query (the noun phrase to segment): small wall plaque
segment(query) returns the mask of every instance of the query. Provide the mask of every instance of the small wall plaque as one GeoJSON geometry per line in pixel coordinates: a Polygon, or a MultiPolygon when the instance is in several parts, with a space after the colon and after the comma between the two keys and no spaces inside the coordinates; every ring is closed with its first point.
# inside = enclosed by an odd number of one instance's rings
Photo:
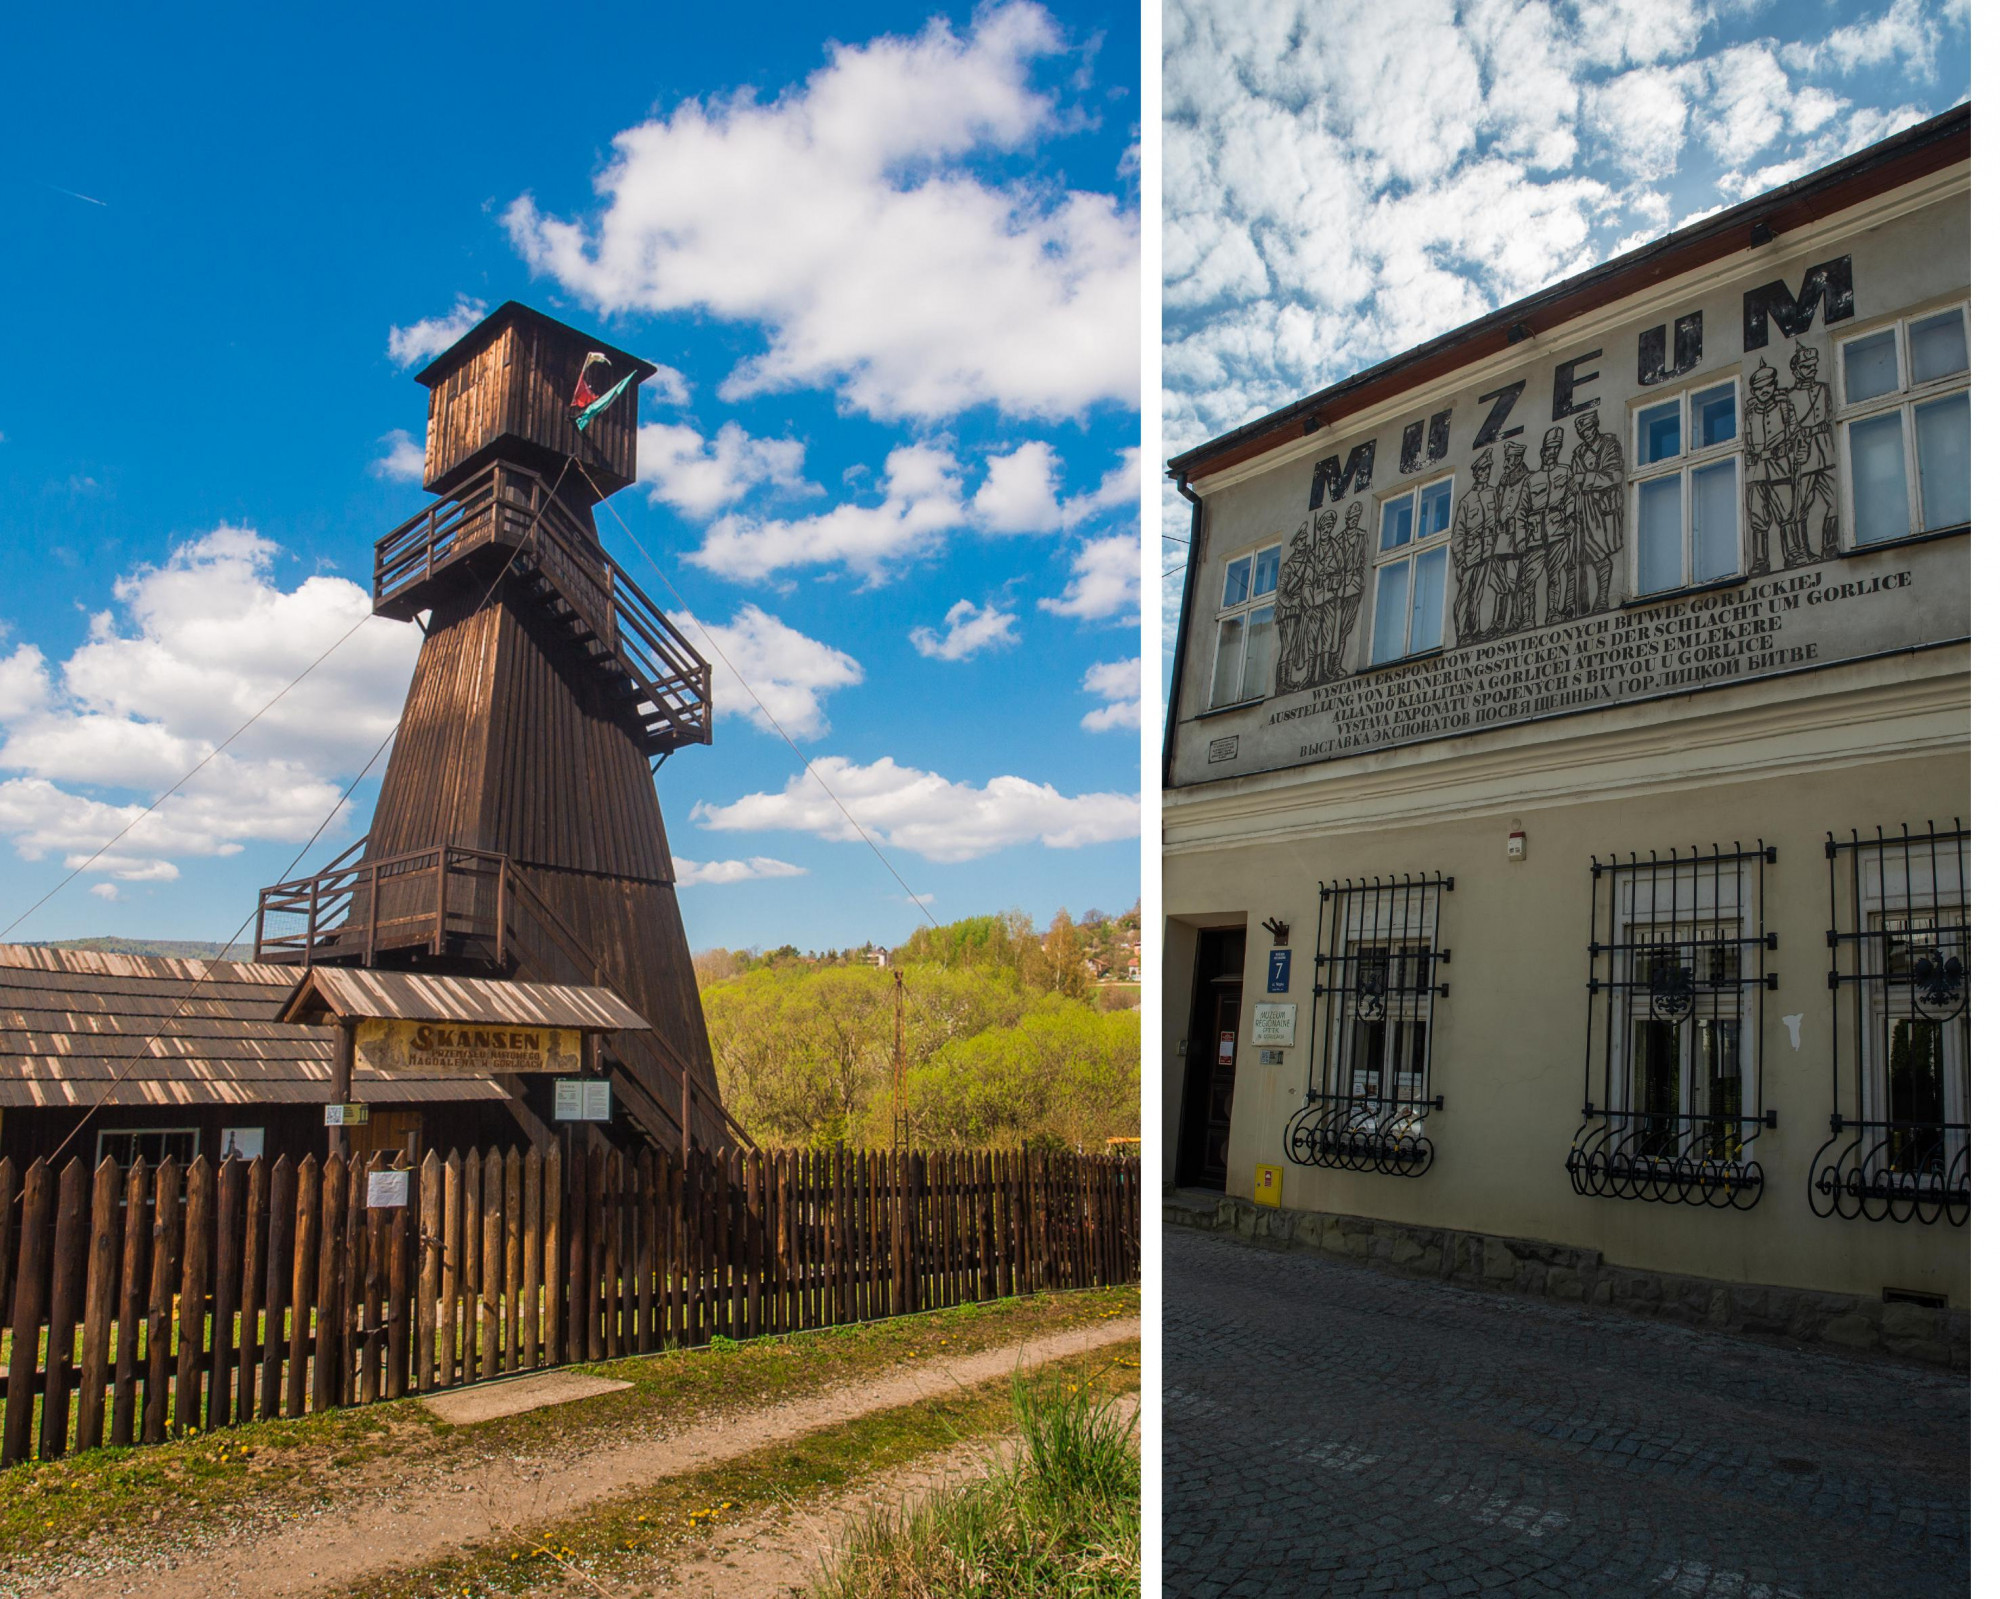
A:
{"type": "Polygon", "coordinates": [[[409,1200],[409,1170],[387,1170],[368,1172],[367,1208],[386,1208],[407,1207],[409,1200]]]}
{"type": "Polygon", "coordinates": [[[1208,759],[1211,764],[1229,761],[1236,758],[1238,751],[1239,735],[1232,735],[1210,741],[1208,759]]]}
{"type": "Polygon", "coordinates": [[[1294,1003],[1258,1003],[1253,1010],[1252,1043],[1259,1045],[1291,1047],[1295,1045],[1296,1014],[1298,1006],[1294,1003]]]}

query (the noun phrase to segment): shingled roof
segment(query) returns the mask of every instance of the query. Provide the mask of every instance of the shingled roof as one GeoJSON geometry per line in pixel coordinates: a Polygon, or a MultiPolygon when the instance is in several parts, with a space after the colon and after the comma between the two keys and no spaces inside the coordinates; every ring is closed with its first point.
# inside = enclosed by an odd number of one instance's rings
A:
{"type": "MultiPolygon", "coordinates": [[[[0,945],[0,1107],[111,1104],[187,1105],[213,1103],[324,1102],[330,1093],[333,1029],[282,1023],[274,1019],[302,975],[297,967],[0,945]]],[[[357,1062],[352,1080],[356,1099],[374,1103],[506,1098],[505,1090],[487,1078],[386,1076],[357,1062]]]]}

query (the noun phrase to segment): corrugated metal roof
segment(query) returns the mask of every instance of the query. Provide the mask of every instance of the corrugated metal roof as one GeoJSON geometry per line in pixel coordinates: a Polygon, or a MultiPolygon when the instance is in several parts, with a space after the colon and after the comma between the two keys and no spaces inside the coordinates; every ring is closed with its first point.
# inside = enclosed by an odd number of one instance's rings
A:
{"type": "Polygon", "coordinates": [[[316,966],[298,980],[297,988],[278,1013],[281,1017],[317,1020],[328,1017],[451,1021],[492,1024],[522,1024],[604,1031],[647,1030],[648,1024],[610,989],[316,966]]]}
{"type": "MultiPolygon", "coordinates": [[[[324,1102],[330,1087],[335,1036],[333,1028],[280,1022],[275,1016],[300,980],[297,967],[137,956],[0,944],[0,1106],[324,1102]]],[[[505,1090],[488,1078],[386,1076],[357,1061],[354,1076],[355,1098],[374,1102],[505,1098],[505,1090]]]]}

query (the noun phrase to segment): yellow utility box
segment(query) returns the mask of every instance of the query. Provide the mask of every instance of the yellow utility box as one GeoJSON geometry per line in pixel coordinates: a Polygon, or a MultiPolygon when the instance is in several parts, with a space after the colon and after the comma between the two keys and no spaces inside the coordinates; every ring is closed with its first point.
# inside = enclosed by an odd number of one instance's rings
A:
{"type": "Polygon", "coordinates": [[[1256,1174],[1253,1196],[1255,1203],[1278,1208],[1282,1203],[1282,1189],[1283,1171],[1281,1166],[1259,1164],[1256,1168],[1256,1174]]]}

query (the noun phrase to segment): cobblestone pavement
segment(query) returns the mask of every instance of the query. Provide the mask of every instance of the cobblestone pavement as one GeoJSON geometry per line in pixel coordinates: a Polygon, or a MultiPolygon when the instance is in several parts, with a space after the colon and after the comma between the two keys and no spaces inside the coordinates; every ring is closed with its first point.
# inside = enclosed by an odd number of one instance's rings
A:
{"type": "Polygon", "coordinates": [[[1969,1386],[1962,1376],[1787,1349],[1607,1312],[1385,1274],[1359,1265],[1168,1227],[1164,1244],[1164,1592],[1169,1595],[1558,1595],[1568,1599],[1888,1599],[1969,1594],[1969,1386]]]}

